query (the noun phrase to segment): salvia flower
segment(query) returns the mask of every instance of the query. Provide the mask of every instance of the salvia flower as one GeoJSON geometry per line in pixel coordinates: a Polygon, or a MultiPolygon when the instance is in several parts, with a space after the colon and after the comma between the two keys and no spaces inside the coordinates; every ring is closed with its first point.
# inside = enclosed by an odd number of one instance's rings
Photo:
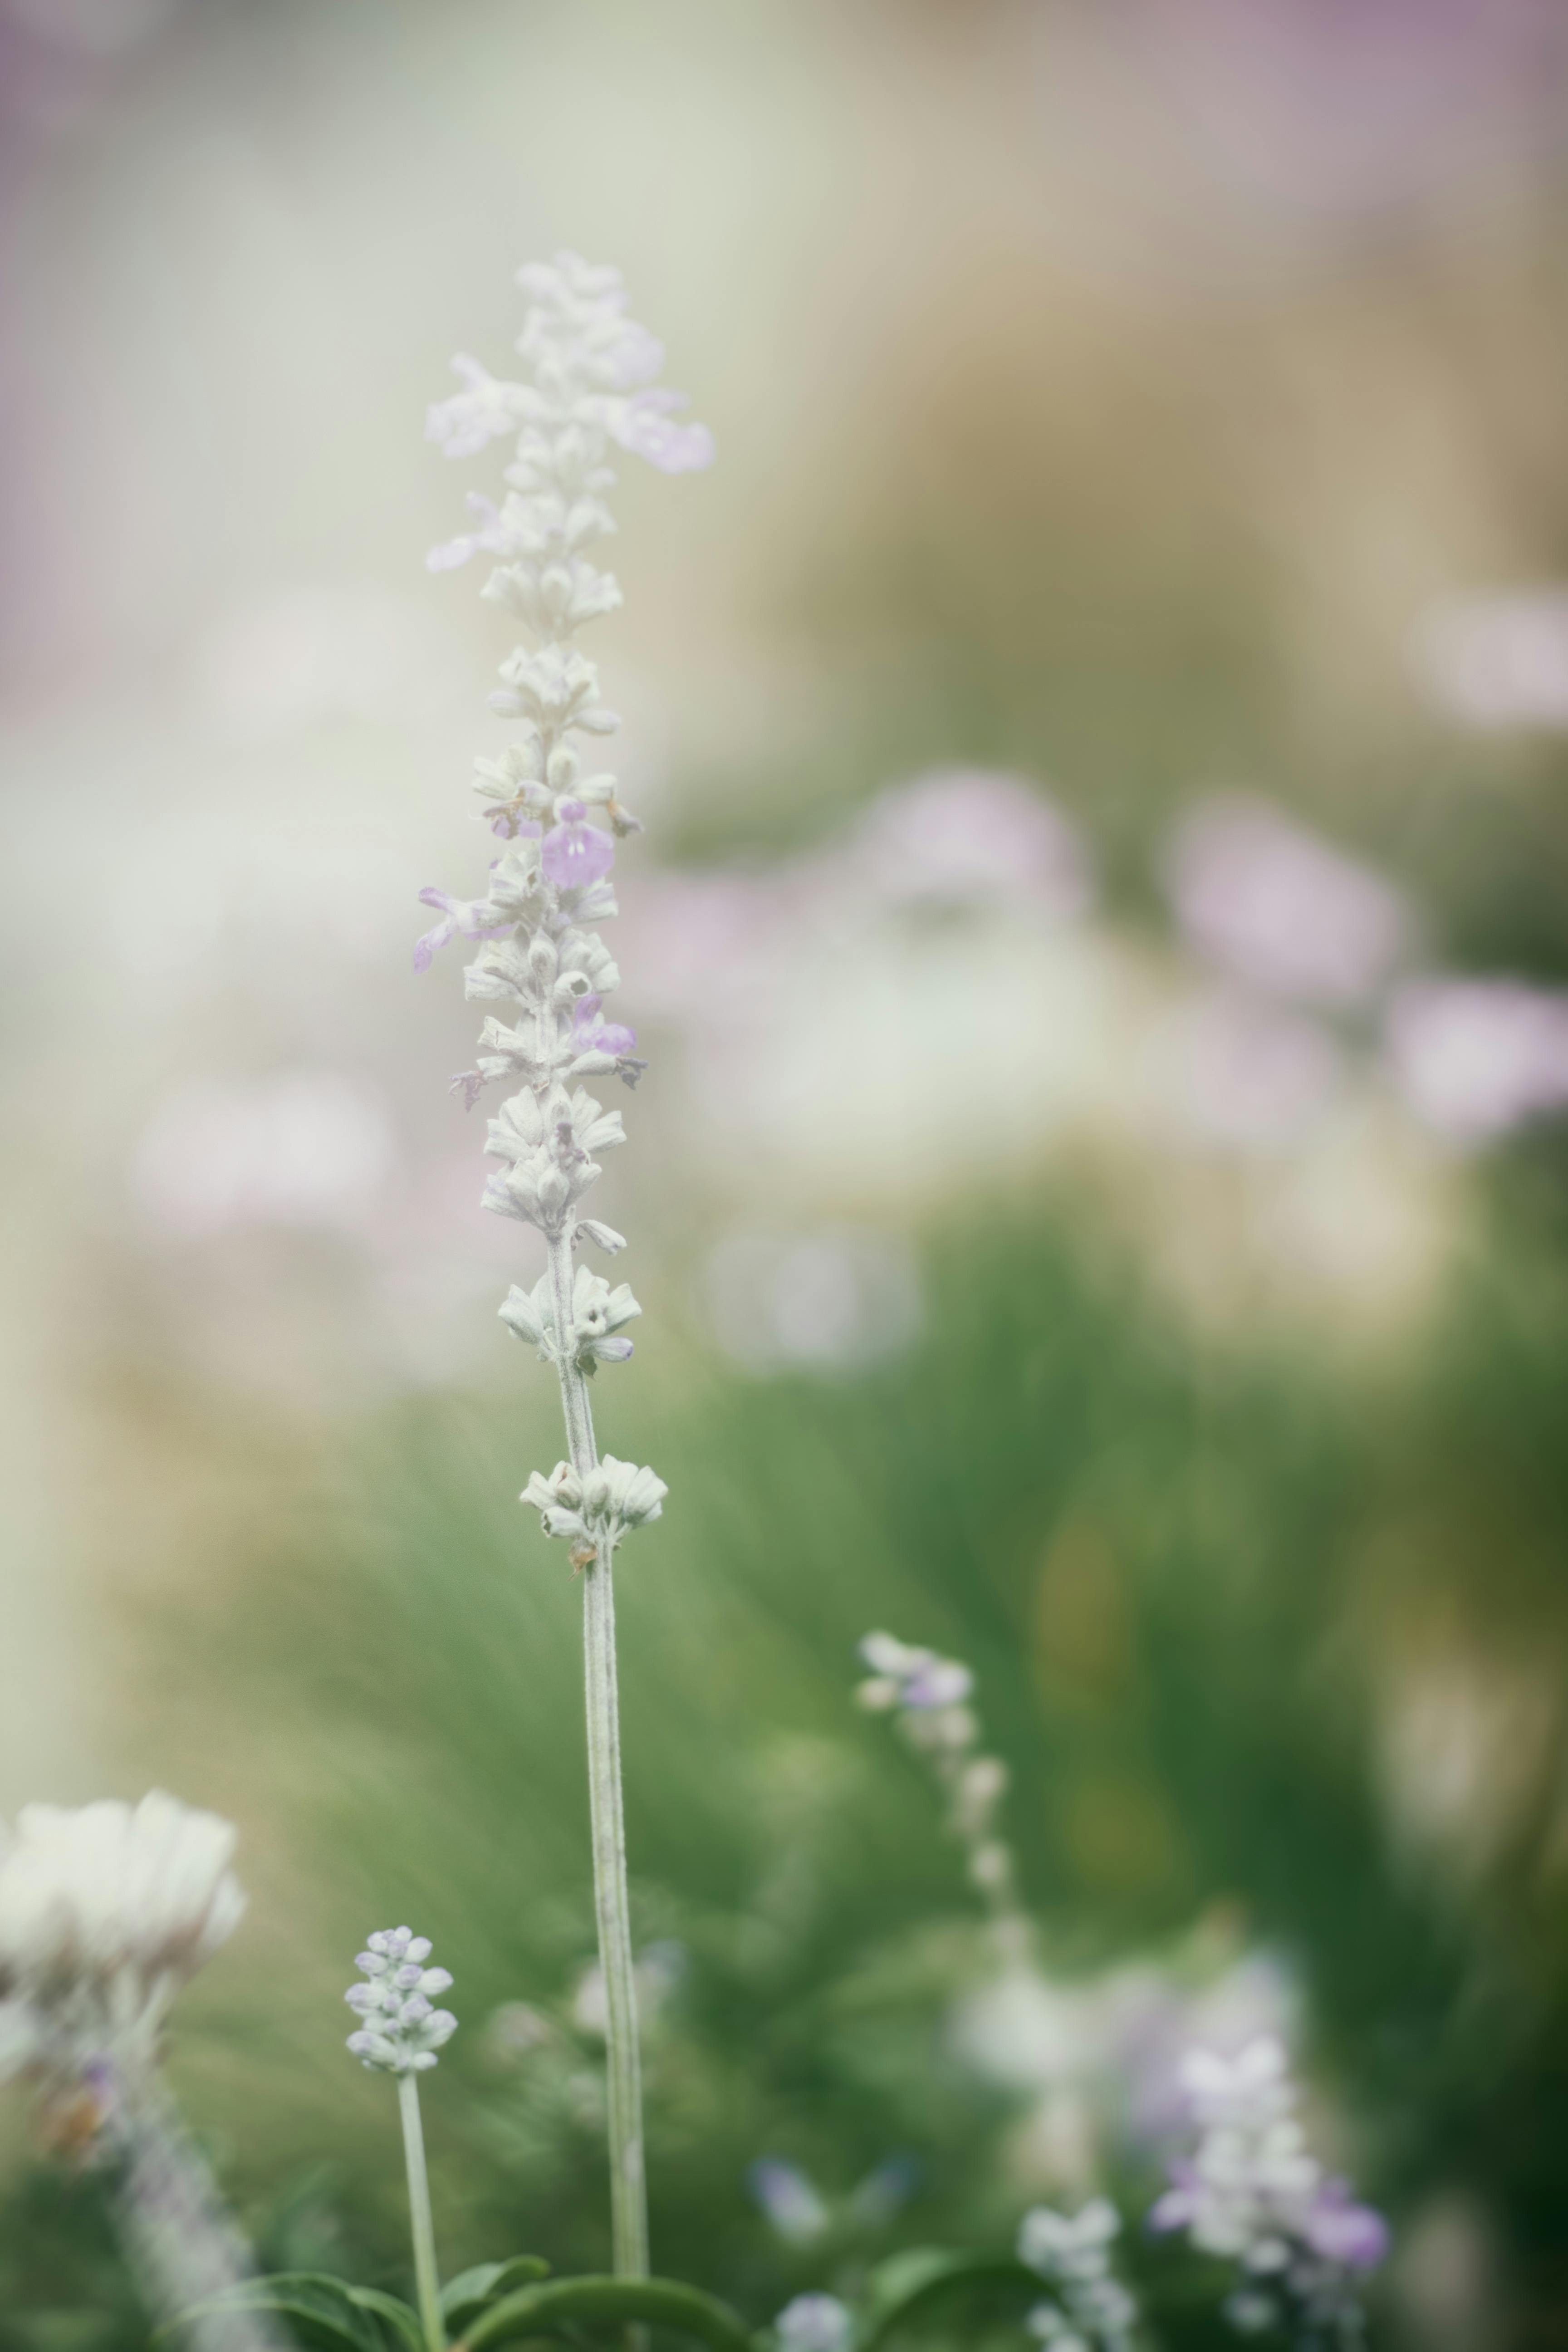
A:
{"type": "Polygon", "coordinates": [[[228,1822],[154,1790],[135,1805],[110,1800],[70,1810],[38,1803],[23,1808],[0,1866],[0,1999],[10,2004],[12,2059],[32,2058],[65,2077],[145,2068],[155,2053],[158,2027],[174,1996],[232,1934],[245,1910],[245,1896],[229,1866],[237,1833],[228,1822]]]}
{"type": "Polygon", "coordinates": [[[347,2038],[346,2046],[367,2069],[402,2075],[428,2071],[437,2064],[438,2053],[458,2028],[454,2014],[434,2006],[434,1997],[447,1991],[454,1981],[446,1969],[427,1966],[433,1946],[428,1938],[415,1936],[406,1926],[372,1934],[355,1963],[368,1981],[352,1986],[343,1998],[362,2021],[358,2029],[347,2038]]]}
{"type": "Polygon", "coordinates": [[[1260,2037],[1230,2059],[1202,2049],[1190,2053],[1183,2067],[1184,2088],[1201,2135],[1194,2156],[1172,2168],[1172,2186],[1152,2210],[1149,2227],[1158,2231],[1184,2231],[1199,2250],[1236,2261],[1240,2278],[1226,2307],[1233,2324],[1245,2332],[1277,2326],[1321,2340],[1352,2345],[1363,2329],[1358,2279],[1382,2263],[1389,2237],[1381,2214],[1354,2200],[1344,2182],[1328,2176],[1310,2151],[1295,2111],[1297,2095],[1283,2046],[1274,2037],[1260,2037]]]}
{"type": "Polygon", "coordinates": [[[414,964],[416,972],[428,969],[437,950],[447,943],[458,932],[473,940],[504,936],[512,927],[512,922],[487,901],[463,901],[432,885],[420,890],[417,897],[422,904],[442,910],[442,919],[415,943],[414,964]]]}
{"type": "Polygon", "coordinates": [[[597,928],[618,911],[611,877],[616,841],[640,830],[613,776],[584,758],[620,721],[601,698],[597,668],[574,642],[580,630],[621,604],[620,583],[596,559],[615,523],[605,500],[616,479],[608,459],[620,446],[669,473],[706,467],[714,453],[706,427],[679,419],[684,397],[657,384],[665,356],[658,340],[630,317],[619,273],[564,251],[518,273],[528,307],[517,341],[520,378],[500,380],[467,357],[456,362],[461,389],[431,408],[426,431],[450,456],[467,455],[510,437],[504,499],[472,501],[476,527],[432,551],[429,563],[442,572],[482,552],[495,560],[480,593],[527,633],[501,662],[489,709],[513,727],[510,741],[477,761],[473,781],[486,824],[506,845],[480,900],[443,908],[449,923],[483,941],[464,979],[468,996],[489,1006],[475,1066],[452,1081],[469,1107],[492,1082],[515,1089],[489,1124],[486,1149],[502,1163],[485,1186],[483,1205],[543,1236],[546,1273],[531,1289],[513,1287],[501,1311],[510,1326],[555,1364],[570,1459],[531,1479],[524,1496],[584,1570],[588,1749],[597,1912],[606,1996],[606,2078],[615,2266],[623,2276],[647,2274],[647,2245],[636,2014],[619,1776],[611,1559],[623,1535],[658,1517],[667,1487],[652,1470],[599,1455],[586,1375],[632,1351],[622,1328],[639,1311],[630,1293],[584,1273],[581,1250],[619,1251],[624,1237],[584,1211],[604,1149],[624,1140],[621,1120],[576,1086],[581,1078],[639,1076],[633,1031],[602,1015],[620,975],[597,928]]]}
{"type": "Polygon", "coordinates": [[[1017,2242],[1018,2259],[1051,2284],[1054,2299],[1037,2305],[1029,2315],[1030,2332],[1059,2352],[1124,2352],[1139,2319],[1136,2300],[1111,2270],[1111,2248],[1121,2230],[1121,2216],[1108,2200],[1097,2197],[1071,2216],[1043,2207],[1031,2210],[1021,2221],[1017,2242]]]}

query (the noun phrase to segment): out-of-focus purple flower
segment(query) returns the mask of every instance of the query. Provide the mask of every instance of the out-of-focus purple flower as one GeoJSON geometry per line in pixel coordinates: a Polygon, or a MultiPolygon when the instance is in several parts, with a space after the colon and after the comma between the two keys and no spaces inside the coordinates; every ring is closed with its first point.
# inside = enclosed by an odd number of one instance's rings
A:
{"type": "Polygon", "coordinates": [[[668,388],[651,386],[633,393],[614,405],[609,425],[614,437],[629,451],[643,457],[660,470],[670,474],[704,469],[714,461],[715,448],[711,431],[700,423],[676,423],[673,414],[688,405],[688,396],[668,388]]]}
{"type": "Polygon", "coordinates": [[[1386,977],[1400,952],[1408,927],[1404,901],[1380,878],[1260,801],[1238,799],[1215,801],[1199,808],[1177,831],[1167,863],[1167,886],[1180,926],[1194,946],[1241,976],[1279,994],[1327,1004],[1350,1005],[1367,999],[1386,977]]]}
{"type": "Polygon", "coordinates": [[[587,822],[584,803],[574,800],[563,800],[557,804],[559,820],[544,835],[541,854],[545,877],[562,889],[582,887],[602,879],[613,867],[616,849],[611,835],[587,822]]]}
{"type": "Polygon", "coordinates": [[[869,885],[880,896],[897,902],[1027,901],[1055,919],[1068,919],[1084,911],[1091,897],[1091,877],[1080,836],[1051,802],[1022,779],[996,772],[956,770],[937,772],[881,793],[860,820],[858,842],[869,885]]]}
{"type": "Polygon", "coordinates": [[[416,942],[413,958],[415,971],[422,972],[429,968],[436,951],[459,932],[470,940],[502,937],[514,927],[515,918],[487,925],[484,920],[488,901],[464,901],[433,886],[426,886],[417,893],[420,903],[443,910],[441,920],[416,942]]]}
{"type": "Polygon", "coordinates": [[[1387,2254],[1391,2234],[1384,2218],[1376,2209],[1354,2200],[1346,2182],[1333,2178],[1324,2181],[1305,2221],[1304,2233],[1313,2251],[1325,2259],[1358,2272],[1377,2269],[1387,2254]]]}
{"type": "Polygon", "coordinates": [[[1447,979],[1423,980],[1399,991],[1389,1012],[1385,1039],[1395,1082],[1418,1118],[1452,1141],[1475,1144],[1488,1141],[1531,1119],[1568,1108],[1568,991],[1542,990],[1507,979],[1447,979]]]}
{"type": "Polygon", "coordinates": [[[1412,631],[1411,656],[1419,679],[1434,703],[1462,722],[1481,730],[1524,728],[1557,730],[1568,729],[1568,588],[1547,587],[1450,601],[1426,614],[1412,631]]]}
{"type": "Polygon", "coordinates": [[[1173,1081],[1178,1115],[1200,1133],[1219,1141],[1248,1148],[1283,1147],[1300,1141],[1327,1109],[1341,1072],[1341,1055],[1333,1040],[1319,1021],[1234,989],[1212,991],[1175,1012],[1156,1032],[1153,1046],[1160,1079],[1173,1081]]]}
{"type": "Polygon", "coordinates": [[[829,2210],[806,2174],[797,2166],[781,2158],[763,2157],[749,2166],[745,2180],[752,2195],[776,2233],[789,2243],[805,2245],[821,2237],[829,2226],[829,2210]]]}
{"type": "Polygon", "coordinates": [[[906,1644],[879,1630],[865,1636],[858,1646],[862,1661],[871,1669],[874,1679],[859,1686],[860,1702],[876,1712],[891,1707],[920,1712],[962,1706],[973,1690],[973,1673],[963,1663],[943,1658],[931,1650],[906,1644]]]}
{"type": "Polygon", "coordinates": [[[630,1054],[637,1045],[636,1032],[626,1025],[604,1022],[600,1017],[601,996],[591,992],[578,1001],[574,1016],[574,1043],[579,1051],[600,1050],[619,1055],[630,1054]]]}

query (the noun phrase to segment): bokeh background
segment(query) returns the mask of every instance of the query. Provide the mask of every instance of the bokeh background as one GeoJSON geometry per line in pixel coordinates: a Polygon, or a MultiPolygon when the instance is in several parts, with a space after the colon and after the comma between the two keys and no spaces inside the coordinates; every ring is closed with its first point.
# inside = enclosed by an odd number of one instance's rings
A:
{"type": "MultiPolygon", "coordinates": [[[[177,2083],[269,2258],[397,2280],[401,2190],[386,2089],[343,2056],[342,1989],[366,1928],[405,1917],[437,1938],[464,2028],[426,2102],[448,2264],[531,2245],[567,2266],[605,2258],[574,1589],[513,1498],[559,1449],[547,1380],[494,1317],[531,1238],[479,1213],[479,1131],[445,1091],[471,1046],[455,959],[413,975],[420,886],[477,888],[485,853],[466,789],[500,625],[423,559],[471,481],[420,439],[456,349],[506,371],[518,260],[566,244],[619,263],[721,448],[711,476],[623,483],[620,614],[595,633],[642,839],[622,854],[621,1000],[652,1063],[603,1193],[646,1310],[634,1365],[600,1381],[605,1435],[673,1489],[620,1577],[631,1852],[645,1989],[657,2259],[766,2315],[900,2243],[1005,2240],[1025,2203],[1103,2178],[1136,2206],[1160,2176],[1180,2047],[1284,2031],[1311,2086],[1315,2133],[1397,2223],[1377,2329],[1433,2352],[1568,2343],[1568,17],[1538,0],[5,0],[0,11],[5,1004],[1,1806],[165,1786],[241,1822],[249,1921],[179,2012],[177,2083]],[[1039,1943],[1037,1971],[1003,1983],[920,1761],[853,1703],[856,1640],[875,1623],[969,1661],[1039,1943]]],[[[92,2185],[40,2153],[16,2090],[4,2124],[0,2343],[107,2352],[145,2342],[92,2185]]]]}

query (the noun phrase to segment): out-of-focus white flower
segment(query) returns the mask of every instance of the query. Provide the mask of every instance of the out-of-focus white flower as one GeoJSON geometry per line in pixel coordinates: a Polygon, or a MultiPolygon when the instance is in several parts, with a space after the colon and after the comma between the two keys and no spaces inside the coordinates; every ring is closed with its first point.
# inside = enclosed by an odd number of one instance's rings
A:
{"type": "Polygon", "coordinates": [[[361,2020],[360,2027],[347,2038],[346,2046],[367,2069],[402,2075],[427,2071],[437,2065],[439,2051],[457,2030],[458,2021],[451,2012],[434,2007],[433,1997],[448,1990],[454,1979],[446,1969],[427,1967],[432,1948],[429,1938],[416,1937],[406,1926],[372,1934],[355,1963],[368,1981],[352,1986],[343,1997],[361,2020]]]}
{"type": "MultiPolygon", "coordinates": [[[[646,2026],[657,2020],[685,1975],[689,1961],[686,1947],[676,1939],[661,1939],[647,1947],[637,1955],[633,1972],[639,2023],[646,2026]]],[[[596,1959],[583,1970],[574,1993],[572,2012],[574,2023],[580,2032],[603,2038],[608,2031],[608,2000],[603,1969],[596,1959]]]]}
{"type": "Polygon", "coordinates": [[[895,1353],[916,1336],[922,1318],[920,1282],[911,1252],[896,1234],[839,1226],[795,1235],[765,1232],[731,1234],[715,1245],[705,1266],[704,1291],[716,1336],[728,1355],[757,1372],[803,1366],[827,1372],[858,1370],[895,1353]]]}
{"type": "Polygon", "coordinates": [[[1264,802],[1237,797],[1201,805],[1176,832],[1167,863],[1167,885],[1180,926],[1194,945],[1246,980],[1282,995],[1324,1004],[1347,1005],[1364,1001],[1386,979],[1405,942],[1409,921],[1403,900],[1388,884],[1264,802]]]}
{"type": "Polygon", "coordinates": [[[1568,991],[1538,988],[1508,979],[1434,978],[1410,983],[1397,993],[1388,1012],[1386,1041],[1392,1072],[1403,1096],[1423,1122],[1457,1143],[1481,1144],[1532,1119],[1568,1108],[1568,991]]]}
{"type": "Polygon", "coordinates": [[[1452,600],[1424,614],[1411,634],[1411,656],[1420,681],[1436,706],[1470,727],[1489,731],[1518,728],[1559,730],[1568,728],[1568,588],[1548,587],[1452,600]]]}
{"type": "Polygon", "coordinates": [[[1076,829],[1037,789],[1012,774],[954,769],[938,772],[882,792],[861,817],[851,850],[870,894],[891,902],[948,904],[1025,901],[1053,919],[1069,919],[1086,910],[1093,892],[1087,852],[1076,829]]]}
{"type": "Polygon", "coordinates": [[[114,2069],[142,2067],[153,2055],[159,2023],[174,1994],[232,1933],[243,1913],[246,1899],[229,1866],[237,1835],[231,1823],[154,1790],[134,1806],[110,1800],[72,1810],[39,1804],[24,1807],[0,1867],[0,1997],[11,2004],[11,2063],[35,2056],[59,2072],[79,2074],[100,2063],[114,2069]]]}
{"type": "Polygon", "coordinates": [[[1110,2273],[1110,2249],[1121,2228],[1120,2214],[1108,2200],[1096,2197],[1071,2216],[1042,2206],[1025,2214],[1016,2238],[1018,2260],[1052,2284],[1058,2300],[1037,2305],[1029,2315],[1030,2331],[1058,2352],[1068,2352],[1075,2344],[1087,2352],[1099,2346],[1105,2352],[1123,2352],[1138,2319],[1138,2305],[1124,2285],[1110,2273]]]}
{"type": "Polygon", "coordinates": [[[1342,1053],[1324,1026],[1310,1016],[1232,987],[1210,991],[1181,1007],[1156,1026],[1149,1045],[1157,1085],[1181,1121],[1204,1138],[1251,1150],[1286,1148],[1301,1140],[1316,1125],[1333,1097],[1342,1070],[1342,1053]]]}
{"type": "Polygon", "coordinates": [[[774,2322],[774,2332],[783,2352],[846,2352],[854,2332],[850,2310],[837,2298],[826,2294],[806,2294],[796,2297],[780,2312],[774,2322]]]}
{"type": "Polygon", "coordinates": [[[171,1234],[200,1238],[247,1225],[360,1225],[366,1205],[379,1192],[395,1155],[391,1125],[384,1105],[362,1081],[328,1070],[294,1070],[259,1080],[207,1080],[184,1087],[157,1108],[133,1150],[130,1173],[135,1199],[151,1222],[171,1234]]]}

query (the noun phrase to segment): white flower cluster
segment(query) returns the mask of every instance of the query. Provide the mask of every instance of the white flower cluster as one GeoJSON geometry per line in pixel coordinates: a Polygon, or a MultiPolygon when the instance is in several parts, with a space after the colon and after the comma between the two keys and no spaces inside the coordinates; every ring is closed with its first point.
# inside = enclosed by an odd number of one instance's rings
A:
{"type": "Polygon", "coordinates": [[[1027,2212],[1019,2226],[1017,2258],[1051,2284],[1056,2298],[1037,2305],[1029,2315],[1030,2332],[1055,2352],[1127,2352],[1138,2318],[1138,2305],[1129,2290],[1111,2273],[1110,2248],[1121,2229],[1121,2217],[1108,2200],[1099,2197],[1070,2216],[1042,2207],[1027,2212]]]}
{"type": "Polygon", "coordinates": [[[70,1810],[39,1803],[23,1808],[0,1863],[0,2000],[4,2000],[4,2053],[10,2063],[38,2063],[66,2080],[144,2070],[155,2054],[158,2027],[173,1997],[233,1932],[245,1910],[245,1896],[229,1867],[237,1833],[226,1821],[154,1790],[134,1806],[110,1800],[70,1810]]]}
{"type": "Polygon", "coordinates": [[[486,822],[504,844],[481,899],[460,899],[432,887],[420,894],[443,918],[415,949],[419,968],[455,934],[481,942],[465,978],[469,998],[503,1008],[484,1021],[477,1066],[453,1082],[469,1102],[495,1080],[518,1087],[489,1124],[486,1149],[500,1164],[483,1192],[487,1209],[535,1226],[546,1239],[547,1274],[531,1293],[514,1287],[500,1312],[510,1328],[558,1366],[579,1492],[534,1477],[528,1493],[560,1533],[618,1535],[655,1516],[664,1487],[649,1472],[594,1464],[594,1439],[580,1376],[632,1353],[623,1328],[640,1311],[625,1285],[615,1290],[573,1260],[583,1240],[614,1254],[623,1237],[580,1209],[601,1171],[597,1154],[625,1140],[620,1112],[605,1110],[579,1081],[616,1076],[633,1085],[640,1072],[633,1032],[601,1016],[620,975],[595,927],[617,911],[609,879],[617,838],[640,829],[608,772],[584,772],[584,740],[611,734],[618,719],[600,699],[597,670],[572,641],[582,625],[619,606],[621,589],[589,552],[616,528],[605,499],[616,478],[605,460],[613,441],[673,473],[707,466],[713,447],[706,427],[676,421],[684,398],[655,384],[664,356],[658,341],[629,318],[619,274],[565,253],[518,273],[529,304],[518,345],[523,380],[500,381],[466,356],[454,362],[463,388],[430,409],[427,433],[451,457],[473,454],[497,436],[516,436],[502,503],[472,497],[476,528],[431,552],[431,567],[443,571],[483,551],[495,561],[481,593],[532,635],[505,659],[490,707],[520,730],[501,752],[478,761],[475,782],[486,822]]]}
{"type": "Polygon", "coordinates": [[[667,1486],[651,1469],[632,1465],[607,1454],[589,1473],[581,1476],[570,1464],[559,1462],[548,1478],[532,1473],[522,1499],[539,1510],[544,1533],[570,1541],[572,1565],[584,1568],[600,1552],[608,1557],[624,1533],[659,1517],[667,1486]]]}
{"type": "MultiPolygon", "coordinates": [[[[621,1335],[626,1324],[641,1315],[641,1307],[627,1285],[612,1286],[584,1265],[577,1265],[574,1282],[573,1314],[576,1369],[591,1376],[600,1361],[623,1361],[632,1354],[633,1342],[621,1335]]],[[[543,1276],[530,1293],[514,1285],[500,1310],[501,1318],[521,1338],[536,1345],[541,1360],[555,1361],[554,1319],[548,1276],[543,1276]]]]}
{"type": "Polygon", "coordinates": [[[437,2063],[437,2053],[458,2028],[454,2014],[434,2007],[432,1997],[448,1990],[454,1979],[446,1969],[426,1967],[433,1948],[428,1938],[417,1937],[405,1926],[372,1934],[355,1964],[370,1981],[351,1987],[343,1997],[361,2020],[360,2028],[348,2037],[346,2046],[368,2069],[401,2075],[431,2070],[437,2063]]]}
{"type": "Polygon", "coordinates": [[[1199,2250],[1237,2261],[1243,2281],[1226,2305],[1232,2325],[1251,2333],[1300,2319],[1310,2333],[1347,2344],[1358,2339],[1363,2320],[1355,2279],[1381,2263],[1389,2243],[1386,2225],[1377,2210],[1354,2200],[1345,2182],[1329,2176],[1310,2152],[1294,2110],[1297,2095],[1283,2045],[1272,2036],[1257,2039],[1231,2059],[1203,2049],[1189,2053],[1181,2074],[1200,2138],[1193,2159],[1172,2167],[1173,2186],[1157,2202],[1149,2219],[1154,2231],[1184,2230],[1199,2250]]]}

